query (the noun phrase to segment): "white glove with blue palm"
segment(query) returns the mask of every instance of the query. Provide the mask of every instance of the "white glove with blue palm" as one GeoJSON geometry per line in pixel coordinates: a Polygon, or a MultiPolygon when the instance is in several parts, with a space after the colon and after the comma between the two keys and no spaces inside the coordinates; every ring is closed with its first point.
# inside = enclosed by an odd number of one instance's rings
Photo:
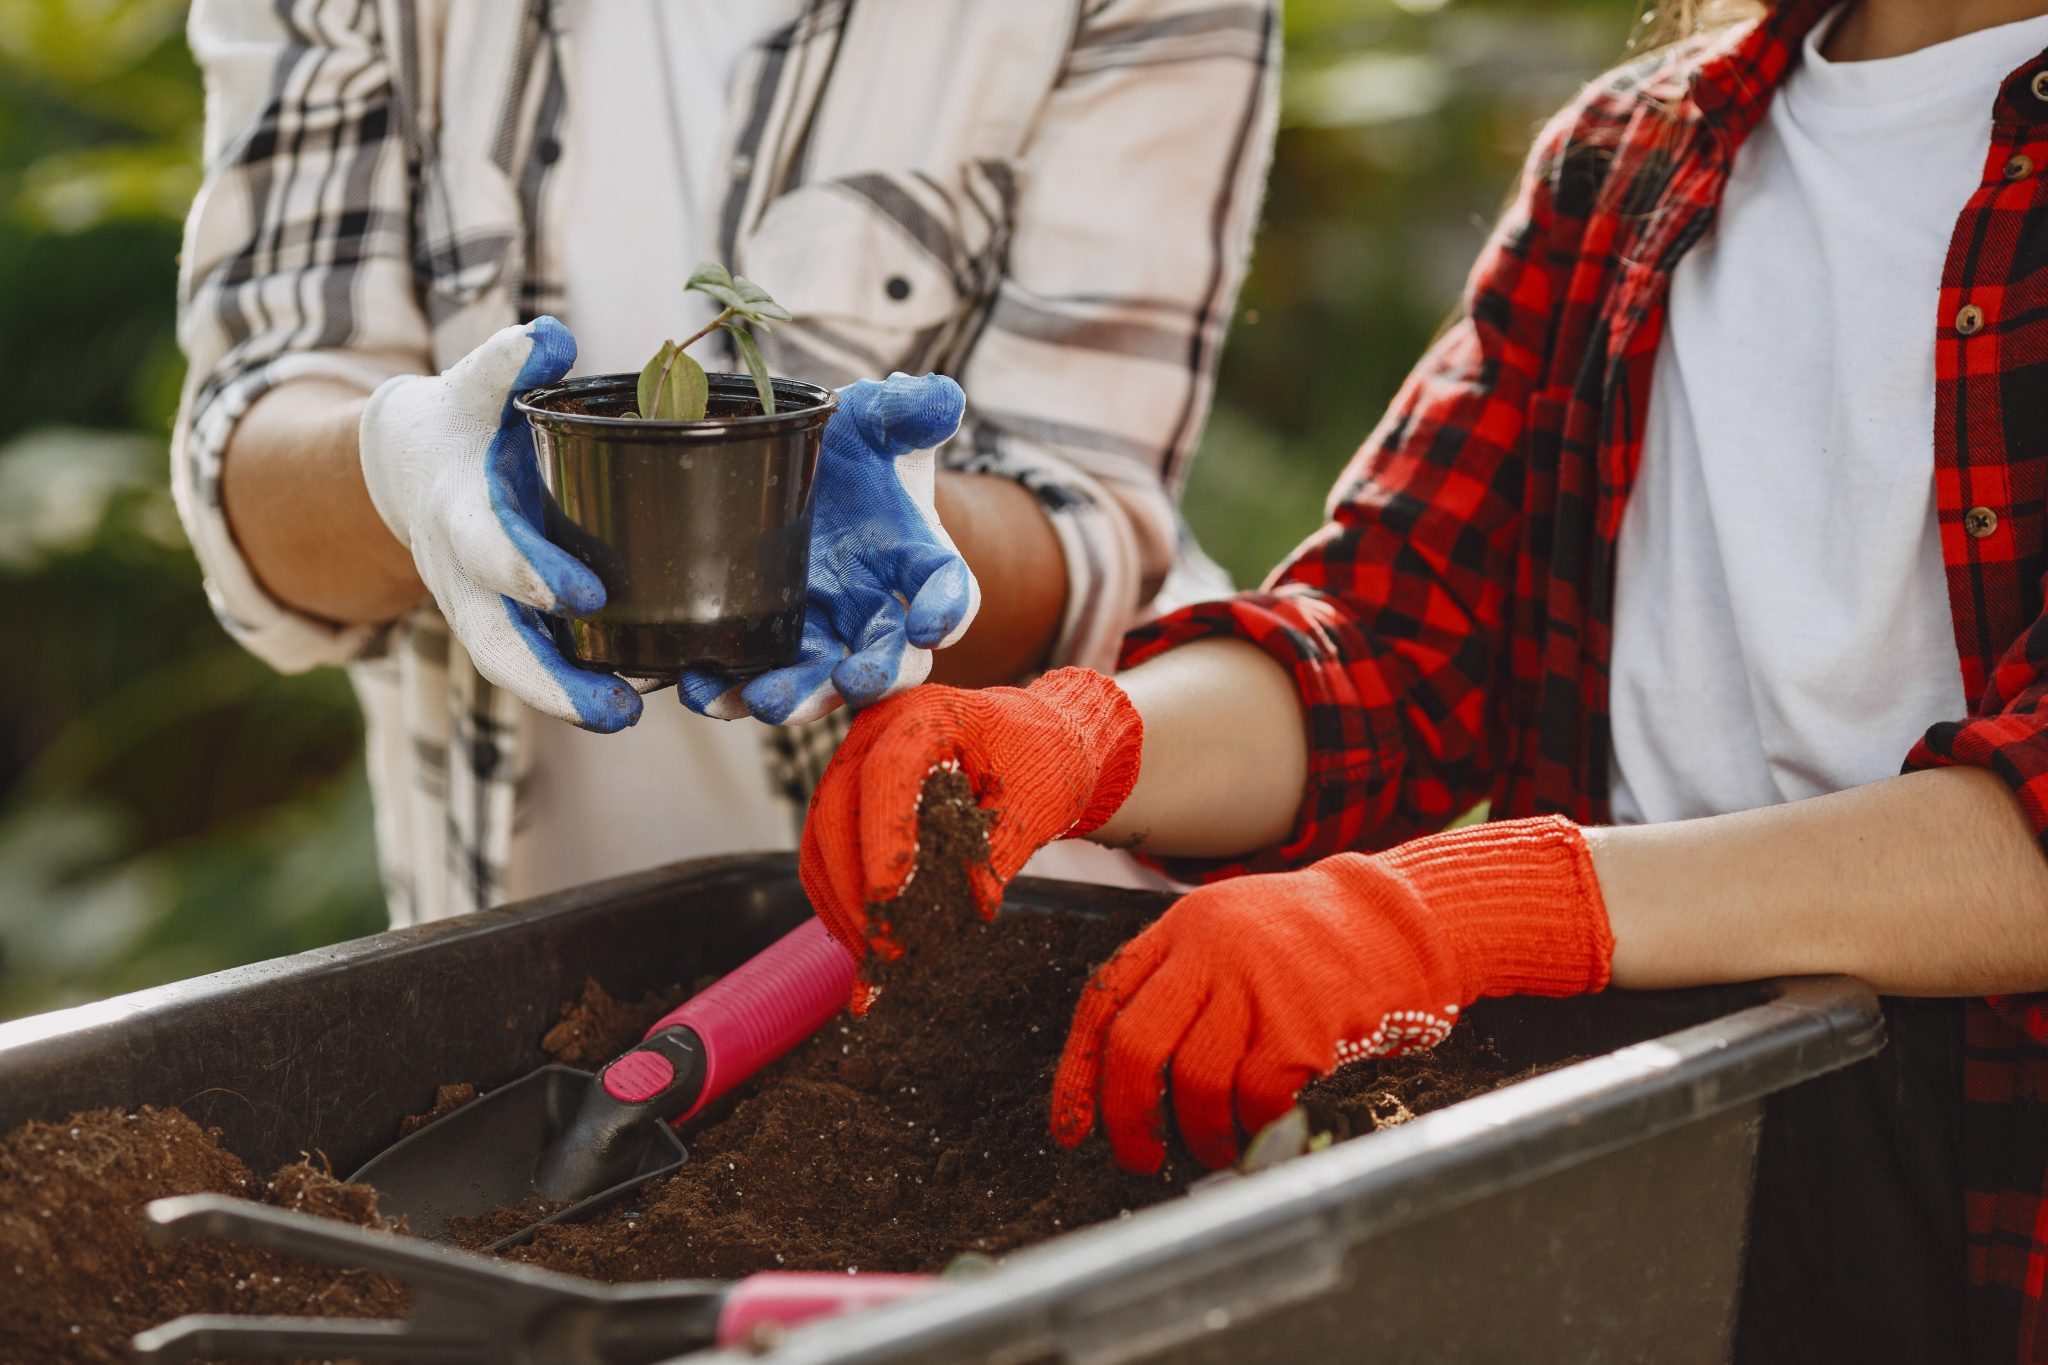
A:
{"type": "Polygon", "coordinates": [[[373,504],[397,538],[410,549],[421,577],[480,674],[538,710],[594,731],[612,732],[635,723],[643,701],[633,687],[614,675],[580,669],[562,656],[540,614],[581,615],[603,606],[606,592],[594,572],[543,535],[543,492],[530,429],[510,400],[519,391],[561,380],[575,360],[575,341],[559,320],[543,316],[527,325],[503,329],[442,375],[396,377],[376,389],[359,426],[362,468],[373,504]]]}
{"type": "Polygon", "coordinates": [[[695,712],[728,720],[746,714],[776,725],[808,723],[845,704],[858,709],[923,682],[932,667],[932,650],[955,643],[971,624],[979,605],[979,587],[938,518],[935,505],[935,449],[955,434],[964,410],[964,395],[949,377],[894,375],[884,382],[862,380],[840,391],[840,405],[826,428],[814,490],[813,532],[803,637],[799,662],[743,682],[704,669],[685,672],[678,687],[682,701],[695,712]]]}

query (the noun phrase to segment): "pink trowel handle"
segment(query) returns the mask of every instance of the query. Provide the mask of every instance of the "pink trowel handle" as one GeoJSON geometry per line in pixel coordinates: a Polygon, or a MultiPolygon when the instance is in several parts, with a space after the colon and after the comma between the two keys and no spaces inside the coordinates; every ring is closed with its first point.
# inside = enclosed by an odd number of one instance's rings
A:
{"type": "Polygon", "coordinates": [[[653,1123],[678,1124],[800,1043],[848,1003],[855,978],[855,962],[818,920],[810,920],[657,1022],[641,1042],[603,1067],[568,1123],[550,1140],[535,1171],[535,1189],[549,1199],[565,1203],[587,1198],[630,1181],[653,1123]]]}
{"type": "Polygon", "coordinates": [[[907,1274],[846,1274],[787,1272],[767,1272],[738,1281],[727,1290],[717,1326],[718,1346],[744,1345],[761,1324],[791,1327],[807,1320],[886,1304],[935,1289],[939,1282],[936,1276],[907,1274]]]}
{"type": "Polygon", "coordinates": [[[647,1038],[679,1025],[695,1032],[705,1051],[705,1078],[696,1102],[670,1122],[678,1124],[805,1040],[848,1004],[856,976],[856,963],[820,920],[812,918],[651,1026],[647,1038]]]}

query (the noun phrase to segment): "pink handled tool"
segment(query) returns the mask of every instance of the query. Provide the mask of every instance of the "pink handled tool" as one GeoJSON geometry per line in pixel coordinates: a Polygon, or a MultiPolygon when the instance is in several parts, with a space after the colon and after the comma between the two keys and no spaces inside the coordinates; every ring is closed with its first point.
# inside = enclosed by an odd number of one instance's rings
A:
{"type": "MultiPolygon", "coordinates": [[[[701,1041],[705,1050],[705,1074],[697,1100],[671,1122],[681,1122],[806,1039],[847,1005],[855,982],[856,963],[820,921],[814,917],[650,1027],[647,1041],[674,1027],[688,1027],[701,1041]]],[[[619,1060],[649,1055],[642,1046],[619,1060]]],[[[615,1062],[603,1072],[609,1089],[615,1062]]]]}
{"type": "Polygon", "coordinates": [[[535,1185],[546,1198],[568,1203],[611,1187],[627,1176],[645,1145],[644,1125],[655,1121],[679,1124],[792,1049],[847,1005],[855,981],[856,963],[815,917],[655,1023],[641,1043],[604,1067],[578,1112],[541,1158],[535,1185]]]}
{"type": "Polygon", "coordinates": [[[131,1341],[131,1360],[177,1361],[258,1355],[268,1358],[344,1357],[422,1364],[460,1361],[655,1362],[715,1346],[763,1346],[762,1327],[788,1328],[817,1318],[874,1307],[940,1288],[937,1276],[766,1272],[734,1282],[687,1281],[605,1284],[226,1196],[204,1194],[159,1199],[145,1209],[145,1236],[165,1245],[196,1236],[220,1238],[392,1276],[406,1288],[410,1317],[378,1320],[192,1314],[142,1332],[131,1341]]]}
{"type": "Polygon", "coordinates": [[[718,1346],[748,1345],[758,1328],[766,1323],[785,1329],[809,1320],[874,1307],[930,1291],[939,1285],[936,1277],[929,1275],[874,1273],[854,1275],[819,1272],[767,1272],[738,1281],[725,1290],[717,1327],[718,1346]]]}

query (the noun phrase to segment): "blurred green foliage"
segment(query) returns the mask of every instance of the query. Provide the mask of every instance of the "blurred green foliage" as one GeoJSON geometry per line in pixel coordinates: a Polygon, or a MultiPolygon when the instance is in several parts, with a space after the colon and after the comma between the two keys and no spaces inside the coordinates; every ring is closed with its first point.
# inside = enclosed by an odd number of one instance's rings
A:
{"type": "MultiPolygon", "coordinates": [[[[289,952],[378,928],[381,920],[353,700],[339,673],[279,678],[232,646],[212,620],[166,490],[167,436],[181,378],[172,307],[180,217],[197,183],[202,93],[182,38],[182,0],[0,0],[0,367],[13,401],[0,407],[0,601],[8,666],[0,669],[0,1018],[289,952]]],[[[1187,492],[1188,515],[1205,546],[1243,582],[1254,582],[1318,521],[1322,495],[1447,313],[1536,124],[1623,46],[1634,0],[1287,0],[1283,128],[1253,275],[1225,356],[1218,404],[1187,492]]]]}
{"type": "Polygon", "coordinates": [[[184,43],[180,0],[0,0],[0,368],[13,401],[0,406],[0,601],[8,666],[0,669],[0,1018],[305,948],[376,929],[381,921],[353,698],[341,674],[282,679],[233,646],[212,619],[167,490],[167,438],[183,371],[174,339],[174,286],[181,217],[198,183],[201,88],[184,43]]]}
{"type": "Polygon", "coordinates": [[[1281,130],[1253,267],[1223,359],[1218,401],[1186,491],[1186,513],[1203,546],[1244,585],[1255,584],[1320,522],[1322,499],[1428,342],[1443,325],[1540,123],[1564,104],[1583,81],[1618,58],[1639,7],[1631,0],[1285,0],[1286,57],[1281,130]]]}

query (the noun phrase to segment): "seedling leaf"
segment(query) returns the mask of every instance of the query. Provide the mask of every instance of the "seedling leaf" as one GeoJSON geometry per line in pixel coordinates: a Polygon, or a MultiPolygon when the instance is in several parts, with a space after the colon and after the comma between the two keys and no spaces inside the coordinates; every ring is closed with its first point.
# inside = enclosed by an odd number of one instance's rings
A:
{"type": "Polygon", "coordinates": [[[686,283],[686,289],[704,293],[735,312],[744,313],[751,306],[739,290],[733,277],[725,267],[715,262],[707,261],[700,264],[686,283]]]}
{"type": "Polygon", "coordinates": [[[793,321],[793,314],[779,304],[760,286],[746,277],[734,277],[734,288],[744,305],[741,311],[753,321],[793,321]]]}
{"type": "Polygon", "coordinates": [[[708,408],[708,381],[700,364],[686,354],[686,348],[720,327],[730,332],[755,384],[765,414],[776,412],[772,380],[750,329],[744,324],[794,320],[791,313],[779,305],[756,283],[733,274],[716,261],[704,261],[694,270],[685,287],[706,294],[724,306],[722,312],[680,345],[668,340],[641,371],[637,384],[638,414],[649,420],[702,420],[708,408]]]}
{"type": "Polygon", "coordinates": [[[1312,1137],[1307,1113],[1299,1106],[1294,1106],[1260,1130],[1250,1141],[1239,1163],[1240,1172],[1250,1174],[1281,1164],[1312,1150],[1312,1137]]]}
{"type": "Polygon", "coordinates": [[[753,380],[765,415],[774,415],[776,407],[772,378],[755,339],[746,327],[736,322],[729,322],[723,325],[733,338],[742,360],[753,380]]]}
{"type": "Polygon", "coordinates": [[[654,395],[662,373],[669,365],[677,349],[674,342],[665,340],[658,351],[643,368],[638,379],[636,395],[638,409],[641,414],[652,414],[654,410],[654,395]]]}
{"type": "MultiPolygon", "coordinates": [[[[649,419],[669,421],[695,421],[704,418],[708,405],[708,380],[700,364],[684,351],[670,348],[666,363],[656,371],[651,392],[651,402],[643,401],[642,411],[649,419]]],[[[642,383],[647,384],[647,374],[643,371],[642,383]]]]}
{"type": "Polygon", "coordinates": [[[708,260],[699,263],[686,283],[685,288],[691,290],[702,290],[714,286],[737,292],[735,279],[727,268],[719,262],[708,260]]]}

